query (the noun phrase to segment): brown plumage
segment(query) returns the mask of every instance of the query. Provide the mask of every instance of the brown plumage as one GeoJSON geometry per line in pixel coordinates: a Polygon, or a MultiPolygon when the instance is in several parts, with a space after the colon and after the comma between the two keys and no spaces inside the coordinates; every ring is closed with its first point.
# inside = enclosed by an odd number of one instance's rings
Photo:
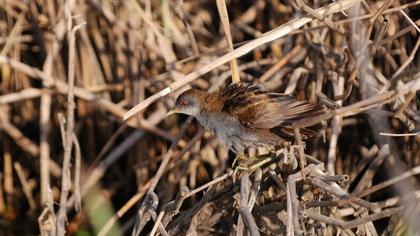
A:
{"type": "MultiPolygon", "coordinates": [[[[208,93],[200,90],[192,89],[184,92],[178,97],[174,108],[171,113],[181,113],[194,116],[205,127],[213,131],[221,142],[236,153],[243,153],[246,148],[273,145],[277,145],[285,139],[289,139],[293,137],[293,129],[291,125],[321,114],[325,112],[320,106],[303,101],[298,101],[292,96],[279,93],[269,92],[263,90],[259,87],[254,85],[248,85],[241,83],[235,83],[220,91],[208,93]]],[[[314,131],[307,129],[301,129],[301,134],[304,139],[316,135],[314,131]]]]}

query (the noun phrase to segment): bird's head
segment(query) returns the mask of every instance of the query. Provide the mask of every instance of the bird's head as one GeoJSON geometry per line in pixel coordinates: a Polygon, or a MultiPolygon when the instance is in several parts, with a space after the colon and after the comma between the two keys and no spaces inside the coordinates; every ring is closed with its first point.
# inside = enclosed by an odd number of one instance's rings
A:
{"type": "Polygon", "coordinates": [[[196,117],[199,115],[203,107],[202,97],[205,96],[203,92],[195,89],[191,89],[184,92],[180,95],[178,97],[176,101],[175,105],[167,114],[167,116],[170,115],[177,113],[185,114],[190,115],[196,117]]]}

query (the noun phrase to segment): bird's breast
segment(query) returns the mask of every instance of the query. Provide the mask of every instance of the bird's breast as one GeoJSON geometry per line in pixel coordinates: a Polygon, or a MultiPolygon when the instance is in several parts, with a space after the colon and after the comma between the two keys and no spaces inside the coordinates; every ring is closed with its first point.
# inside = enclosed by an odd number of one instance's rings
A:
{"type": "Polygon", "coordinates": [[[232,117],[226,115],[222,113],[204,113],[197,117],[198,121],[207,129],[211,130],[217,137],[220,143],[224,145],[229,149],[236,153],[243,153],[245,149],[251,147],[262,146],[268,141],[266,137],[260,135],[261,131],[257,130],[253,130],[248,128],[244,126],[237,120],[232,117]]]}
{"type": "Polygon", "coordinates": [[[197,119],[205,128],[213,132],[217,136],[218,140],[228,148],[233,149],[233,145],[239,145],[241,142],[240,138],[244,128],[241,123],[237,120],[233,119],[233,118],[221,113],[209,112],[203,112],[197,119]]]}
{"type": "Polygon", "coordinates": [[[243,127],[239,121],[221,113],[207,112],[203,112],[199,117],[197,117],[198,121],[207,129],[211,130],[213,132],[218,136],[220,135],[230,137],[230,136],[234,136],[240,133],[243,128],[243,127]]]}

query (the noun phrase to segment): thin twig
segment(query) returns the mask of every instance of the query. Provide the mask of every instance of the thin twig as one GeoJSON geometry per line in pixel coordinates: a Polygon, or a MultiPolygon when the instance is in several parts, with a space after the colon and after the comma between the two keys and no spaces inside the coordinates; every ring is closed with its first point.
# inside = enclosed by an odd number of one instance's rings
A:
{"type": "Polygon", "coordinates": [[[18,162],[14,162],[14,167],[19,179],[22,186],[23,191],[28,201],[30,208],[31,211],[34,211],[36,208],[36,204],[32,194],[33,188],[27,179],[26,175],[20,164],[18,162]]]}
{"type": "Polygon", "coordinates": [[[75,159],[74,178],[74,187],[75,203],[75,207],[76,211],[80,211],[81,209],[81,200],[80,181],[81,163],[81,159],[82,157],[80,145],[78,140],[75,134],[73,132],[72,138],[73,144],[74,142],[75,152],[75,159]]]}
{"type": "Polygon", "coordinates": [[[68,85],[69,89],[67,99],[68,104],[65,137],[63,141],[64,145],[64,152],[62,174],[61,188],[60,201],[60,207],[57,216],[57,235],[61,236],[65,234],[65,226],[67,218],[66,213],[68,196],[71,185],[70,174],[70,164],[73,141],[74,115],[75,106],[74,97],[74,92],[73,90],[75,82],[75,44],[76,38],[75,34],[85,23],[77,25],[71,29],[69,39],[69,64],[68,85]]]}

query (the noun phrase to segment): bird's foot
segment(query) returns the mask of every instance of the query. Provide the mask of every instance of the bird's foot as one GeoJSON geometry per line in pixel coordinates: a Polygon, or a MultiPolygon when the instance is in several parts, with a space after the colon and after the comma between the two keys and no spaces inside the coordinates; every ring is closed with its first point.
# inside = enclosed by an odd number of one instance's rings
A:
{"type": "Polygon", "coordinates": [[[233,163],[232,168],[234,168],[233,175],[232,174],[234,183],[236,179],[236,174],[237,176],[238,172],[240,177],[240,172],[246,172],[249,174],[251,174],[259,168],[260,168],[266,164],[274,160],[277,156],[275,153],[270,153],[265,155],[257,156],[253,156],[247,157],[244,155],[239,156],[239,155],[235,158],[234,165],[233,163]],[[236,161],[238,161],[238,164],[235,168],[236,161]]]}
{"type": "Polygon", "coordinates": [[[264,147],[269,151],[269,153],[275,154],[276,152],[276,148],[274,146],[268,145],[264,147]]]}
{"type": "Polygon", "coordinates": [[[246,155],[242,153],[243,154],[237,154],[232,164],[232,168],[234,168],[234,167],[237,162],[240,163],[240,162],[245,161],[249,159],[250,158],[246,156],[246,155]]]}
{"type": "Polygon", "coordinates": [[[268,163],[274,160],[275,158],[275,156],[269,156],[271,157],[267,157],[262,160],[251,165],[245,166],[238,166],[234,169],[236,170],[240,170],[248,172],[250,174],[252,174],[254,171],[268,163]]]}
{"type": "Polygon", "coordinates": [[[246,169],[246,162],[248,162],[250,158],[251,157],[247,157],[245,154],[241,153],[242,154],[237,154],[232,164],[232,167],[234,170],[232,175],[233,181],[234,184],[236,181],[236,177],[239,171],[246,169]],[[239,165],[236,165],[237,164],[239,165]]]}

